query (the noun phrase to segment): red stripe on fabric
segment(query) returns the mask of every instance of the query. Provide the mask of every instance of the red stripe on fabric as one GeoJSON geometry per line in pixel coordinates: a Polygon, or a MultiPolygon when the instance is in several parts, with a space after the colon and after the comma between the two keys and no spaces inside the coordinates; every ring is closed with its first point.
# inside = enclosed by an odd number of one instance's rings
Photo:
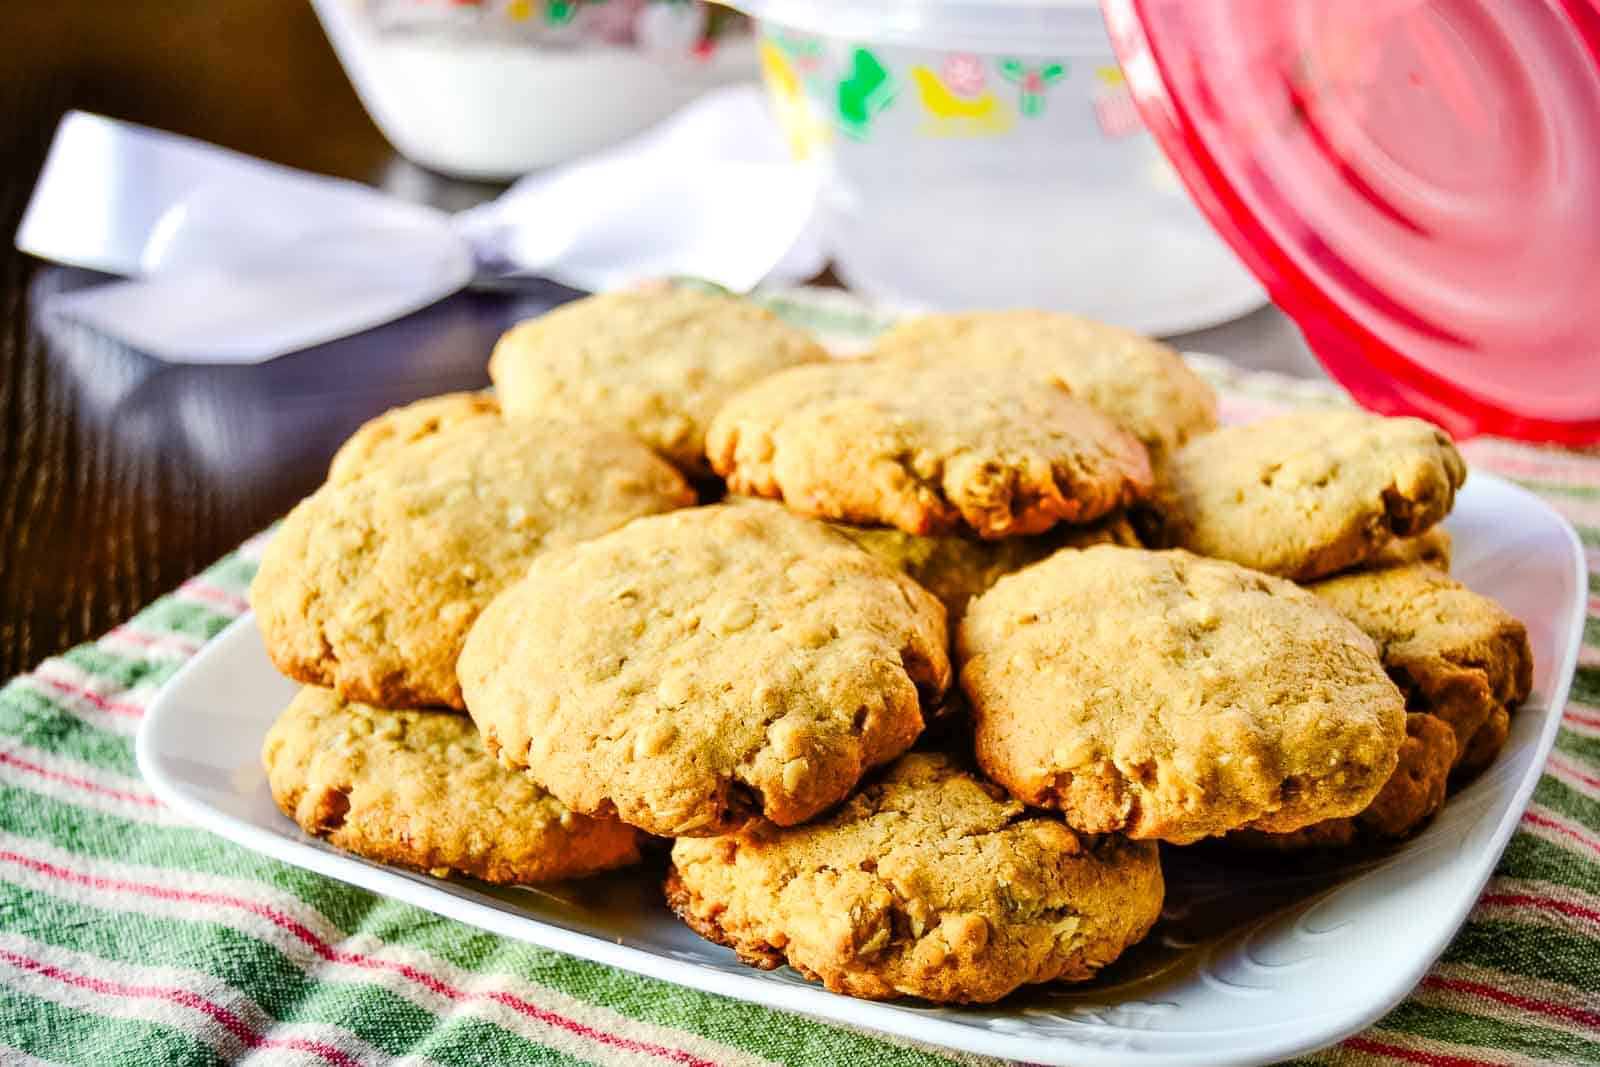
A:
{"type": "Polygon", "coordinates": [[[1530,811],[1523,814],[1522,821],[1550,829],[1572,838],[1592,851],[1600,855],[1600,843],[1570,828],[1566,827],[1555,821],[1530,811]]]}
{"type": "Polygon", "coordinates": [[[1462,979],[1452,979],[1430,976],[1423,981],[1424,987],[1468,993],[1511,1006],[1580,1024],[1587,1027],[1600,1029],[1600,1013],[1562,1004],[1528,997],[1505,991],[1486,984],[1462,979]]]}
{"type": "Polygon", "coordinates": [[[1344,1047],[1374,1055],[1385,1056],[1431,1067],[1505,1067],[1501,1063],[1458,1056],[1405,1048],[1361,1037],[1353,1037],[1343,1042],[1344,1047]]]}
{"type": "Polygon", "coordinates": [[[105,636],[148,648],[169,645],[193,652],[202,647],[200,643],[191,639],[174,634],[153,635],[141,633],[126,625],[121,625],[109,631],[105,636]]]}
{"type": "Polygon", "coordinates": [[[1600,717],[1596,717],[1580,714],[1569,708],[1565,713],[1564,718],[1573,722],[1590,727],[1600,728],[1600,717]]]}
{"type": "Polygon", "coordinates": [[[534,1019],[604,1045],[628,1051],[642,1052],[691,1067],[717,1067],[714,1063],[686,1051],[609,1033],[543,1008],[513,994],[502,992],[468,993],[408,964],[336,950],[303,924],[281,911],[248,899],[218,893],[182,890],[84,874],[2,849],[0,858],[54,878],[104,890],[115,890],[167,900],[216,904],[243,910],[263,918],[292,934],[325,960],[336,963],[395,972],[452,1001],[480,999],[493,1000],[534,1019]]]}
{"type": "Polygon", "coordinates": [[[278,1039],[264,1036],[227,1008],[191,991],[175,987],[137,986],[78,974],[0,948],[0,959],[17,967],[66,984],[102,995],[136,999],[157,999],[202,1012],[219,1023],[247,1048],[285,1049],[312,1053],[339,1067],[360,1067],[359,1063],[336,1047],[320,1042],[296,1038],[278,1039]]]}
{"type": "Polygon", "coordinates": [[[85,700],[99,709],[108,713],[132,717],[142,717],[144,710],[142,706],[111,700],[84,687],[40,674],[35,672],[31,677],[67,695],[85,700]]]}
{"type": "Polygon", "coordinates": [[[1479,905],[1499,905],[1525,907],[1556,912],[1600,923],[1600,911],[1555,898],[1538,897],[1524,894],[1486,894],[1479,899],[1479,905]]]}
{"type": "Polygon", "coordinates": [[[6,752],[0,752],[0,764],[15,767],[42,777],[74,786],[95,793],[122,800],[157,808],[161,806],[160,801],[152,795],[143,795],[110,788],[80,777],[50,770],[44,767],[16,757],[6,752]]]}
{"type": "Polygon", "coordinates": [[[1557,768],[1560,773],[1570,776],[1592,787],[1600,787],[1600,779],[1589,775],[1560,759],[1553,757],[1547,762],[1549,766],[1557,768]]]}
{"type": "Polygon", "coordinates": [[[192,579],[179,586],[180,590],[199,599],[206,600],[223,607],[235,614],[241,614],[250,608],[247,600],[226,590],[198,579],[192,579]]]}

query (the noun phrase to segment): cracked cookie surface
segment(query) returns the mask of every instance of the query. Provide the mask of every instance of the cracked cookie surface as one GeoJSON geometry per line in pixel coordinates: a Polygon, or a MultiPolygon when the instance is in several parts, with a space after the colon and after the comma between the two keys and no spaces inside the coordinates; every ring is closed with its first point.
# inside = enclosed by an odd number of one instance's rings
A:
{"type": "Polygon", "coordinates": [[[875,999],[915,996],[938,1002],[989,1003],[1028,983],[1086,980],[1146,934],[1160,914],[1164,887],[1155,845],[1114,838],[1082,839],[1052,814],[1033,812],[941,754],[914,752],[903,756],[822,821],[786,829],[757,821],[726,837],[677,840],[667,887],[669,905],[698,933],[734,948],[747,963],[768,969],[785,962],[835,992],[875,999]]]}
{"type": "Polygon", "coordinates": [[[1189,440],[1217,427],[1216,393],[1168,346],[1121,328],[1061,313],[1032,310],[1008,310],[926,315],[906,319],[879,337],[875,349],[880,358],[907,361],[920,365],[959,364],[1032,374],[1044,380],[1061,382],[1078,398],[1106,415],[1145,444],[1155,464],[1189,440]]]}
{"type": "Polygon", "coordinates": [[[1490,763],[1507,737],[1511,711],[1527,699],[1532,685],[1533,660],[1525,626],[1490,598],[1477,593],[1432,566],[1416,564],[1342,575],[1307,587],[1374,639],[1387,672],[1406,696],[1409,708],[1430,713],[1448,724],[1455,733],[1455,764],[1462,777],[1474,773],[1490,763]]]}
{"type": "Polygon", "coordinates": [[[305,687],[267,733],[261,754],[274,800],[307,832],[362,857],[445,875],[455,872],[498,883],[533,883],[580,877],[638,861],[641,835],[619,822],[576,815],[522,774],[505,768],[487,754],[476,728],[468,718],[449,711],[393,711],[345,701],[326,689],[305,687]]]}
{"type": "Polygon", "coordinates": [[[806,334],[761,307],[735,298],[688,290],[653,290],[609,293],[578,300],[514,327],[496,345],[488,368],[507,412],[511,416],[573,419],[629,430],[692,477],[709,475],[704,446],[706,426],[731,394],[779,370],[828,358],[826,352],[806,334]]]}
{"type": "Polygon", "coordinates": [[[950,682],[944,609],[930,593],[825,526],[766,503],[705,507],[636,521],[613,534],[535,560],[526,578],[496,599],[472,628],[458,667],[468,707],[500,759],[525,767],[574,810],[616,816],[653,833],[671,836],[722,834],[756,813],[783,825],[804,821],[843,799],[865,772],[908,749],[950,682]]]}
{"type": "Polygon", "coordinates": [[[1326,818],[1354,815],[1368,805],[1393,770],[1405,731],[1404,699],[1384,672],[1372,640],[1317,597],[1287,581],[1185,552],[1098,546],[1053,556],[1004,578],[971,604],[957,631],[962,686],[974,712],[977,759],[986,773],[1027,803],[1060,809],[1074,829],[1185,843],[1247,825],[1283,833],[1326,818]]]}
{"type": "Polygon", "coordinates": [[[960,367],[916,367],[864,360],[804,367],[778,374],[733,397],[717,416],[706,439],[712,467],[728,480],[729,491],[782,500],[799,513],[854,523],[890,525],[918,536],[969,530],[986,539],[1041,533],[1060,522],[1086,523],[1143,497],[1151,487],[1148,456],[1137,440],[1059,386],[1042,384],[1002,371],[960,367]]]}
{"type": "Polygon", "coordinates": [[[1159,518],[1161,543],[1303,581],[1325,576],[1370,560],[1396,538],[1417,537],[1447,515],[1467,472],[1464,461],[1444,431],[1415,418],[1389,418],[1360,411],[1319,411],[1298,413],[1227,428],[1200,437],[1176,452],[1164,467],[1149,506],[1159,518]]]}
{"type": "Polygon", "coordinates": [[[535,555],[610,531],[633,518],[690,505],[694,495],[679,473],[642,444],[616,430],[477,415],[401,443],[387,439],[357,472],[326,484],[291,511],[267,548],[250,593],[267,651],[280,671],[299,681],[331,687],[346,697],[386,707],[463,706],[454,666],[466,633],[479,612],[499,590],[520,578],[535,555]]]}

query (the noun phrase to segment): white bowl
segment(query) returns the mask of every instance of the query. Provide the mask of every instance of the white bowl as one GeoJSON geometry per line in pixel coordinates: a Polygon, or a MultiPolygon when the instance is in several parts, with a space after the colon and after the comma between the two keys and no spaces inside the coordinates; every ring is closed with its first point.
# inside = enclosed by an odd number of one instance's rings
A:
{"type": "Polygon", "coordinates": [[[913,308],[1036,306],[1070,310],[1153,333],[1176,333],[1235,317],[1266,300],[1257,282],[1194,206],[1140,120],[1125,86],[1097,6],[1085,0],[929,0],[919,3],[867,0],[842,6],[817,0],[741,0],[739,6],[759,19],[761,60],[771,95],[795,153],[818,160],[824,171],[821,215],[825,242],[842,279],[881,301],[913,308]]]}
{"type": "Polygon", "coordinates": [[[709,57],[665,56],[623,46],[596,44],[557,48],[487,35],[474,37],[457,33],[383,32],[362,12],[359,0],[311,0],[365,108],[392,144],[406,157],[430,169],[465,178],[504,180],[602,148],[652,125],[709,88],[755,76],[753,43],[743,38],[724,40],[709,57]]]}

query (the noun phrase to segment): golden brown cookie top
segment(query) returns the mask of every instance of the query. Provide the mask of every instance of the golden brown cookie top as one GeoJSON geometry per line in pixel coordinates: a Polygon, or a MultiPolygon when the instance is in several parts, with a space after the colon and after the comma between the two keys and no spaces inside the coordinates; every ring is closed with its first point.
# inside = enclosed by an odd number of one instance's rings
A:
{"type": "Polygon", "coordinates": [[[425,398],[409,404],[393,408],[363,424],[340,448],[331,461],[328,474],[328,481],[342,481],[359,475],[393,451],[472,420],[483,419],[493,422],[500,418],[500,407],[493,395],[481,392],[458,392],[425,398]]]}
{"type": "Polygon", "coordinates": [[[1195,439],[1172,456],[1164,470],[1151,505],[1160,515],[1165,544],[1303,581],[1339,571],[1370,559],[1397,537],[1416,537],[1446,516],[1467,473],[1464,462],[1445,432],[1419,419],[1385,417],[1353,409],[1303,412],[1227,428],[1195,439]]]}
{"type": "Polygon", "coordinates": [[[1337,576],[1311,585],[1310,589],[1375,640],[1382,660],[1391,677],[1408,697],[1408,706],[1430,712],[1448,723],[1456,733],[1456,762],[1466,759],[1475,733],[1502,708],[1509,712],[1527,698],[1532,686],[1533,658],[1524,625],[1492,599],[1477,593],[1431,566],[1416,564],[1337,576]]]}
{"type": "Polygon", "coordinates": [[[1044,380],[1057,381],[1139,439],[1148,448],[1154,461],[1217,426],[1216,393],[1168,346],[1125,329],[1063,313],[1034,310],[1006,310],[924,315],[903,320],[878,339],[876,350],[882,358],[924,363],[950,363],[1032,373],[1044,380]]]}
{"type": "Polygon", "coordinates": [[[1435,525],[1418,536],[1392,540],[1361,565],[1361,569],[1371,570],[1415,564],[1427,564],[1442,572],[1448,573],[1452,562],[1453,544],[1452,537],[1442,525],[1435,525]]]}
{"type": "Polygon", "coordinates": [[[784,500],[789,507],[805,514],[867,525],[890,525],[919,536],[968,530],[988,539],[1039,533],[1060,522],[1085,523],[1141,498],[1149,490],[1150,470],[1144,447],[1108,419],[1056,386],[1042,385],[1006,372],[957,366],[917,367],[867,360],[802,367],[776,375],[733,397],[716,417],[706,439],[712,467],[727,479],[731,491],[784,500]]]}
{"type": "Polygon", "coordinates": [[[1443,805],[1456,750],[1454,732],[1445,722],[1427,713],[1415,712],[1406,715],[1406,737],[1400,748],[1397,766],[1373,801],[1357,815],[1318,822],[1289,833],[1274,834],[1251,829],[1231,832],[1227,837],[1228,844],[1263,851],[1296,852],[1345,847],[1360,842],[1399,840],[1419,830],[1443,805]]]}
{"type": "Polygon", "coordinates": [[[268,651],[278,668],[297,680],[332,687],[344,696],[388,707],[462,705],[454,665],[468,627],[495,593],[520,577],[538,553],[600,535],[636,517],[692,504],[693,494],[675,469],[624,433],[572,424],[475,416],[401,445],[386,448],[357,475],[328,483],[292,511],[269,545],[250,594],[268,651]]]}
{"type": "Polygon", "coordinates": [[[943,608],[928,592],[824,526],[768,505],[706,507],[637,521],[606,537],[538,558],[524,580],[497,598],[471,631],[458,667],[468,706],[499,758],[529,770],[574,810],[617,816],[652,833],[674,836],[723,833],[757,813],[783,825],[803,821],[843,799],[867,770],[905,751],[923,728],[923,702],[934,708],[950,681],[943,608]]]}
{"type": "Polygon", "coordinates": [[[1076,829],[1185,843],[1247,825],[1286,831],[1323,819],[1353,814],[1368,805],[1392,770],[1404,731],[1404,700],[1384,673],[1370,638],[1293,583],[1187,553],[1099,546],[1058,554],[1003,579],[971,604],[957,631],[962,685],[976,716],[976,751],[983,770],[1027,803],[1060,808],[1076,829]]]}
{"type": "Polygon", "coordinates": [[[878,999],[907,995],[943,1002],[989,1003],[1026,984],[1058,980],[1085,980],[1145,934],[1159,916],[1164,889],[1155,846],[1115,838],[1081,839],[1053,815],[1031,811],[941,754],[914,752],[900,758],[835,811],[817,822],[784,830],[758,821],[727,837],[676,841],[668,901],[691,926],[762,967],[786,961],[836,992],[878,999]]]}
{"type": "Polygon", "coordinates": [[[637,861],[641,834],[617,822],[576,815],[522,774],[504,768],[487,754],[471,719],[449,711],[393,711],[345,701],[326,689],[304,687],[268,732],[261,755],[278,804],[308,832],[367,858],[426,870],[442,876],[455,872],[501,883],[529,883],[577,877],[637,861]]]}
{"type": "Polygon", "coordinates": [[[842,524],[830,524],[870,553],[901,570],[941,600],[952,625],[963,615],[970,600],[990,588],[1000,577],[1042,559],[1061,548],[1085,548],[1095,544],[1108,543],[1136,547],[1140,544],[1130,522],[1120,512],[1088,525],[1059,525],[1041,536],[987,541],[958,534],[921,537],[888,527],[865,527],[842,524]]]}
{"type": "Polygon", "coordinates": [[[692,476],[709,474],[704,454],[704,433],[714,414],[731,394],[781,369],[827,358],[827,353],[804,332],[783,322],[769,311],[739,299],[684,289],[613,292],[575,301],[514,327],[497,344],[488,367],[508,415],[579,420],[630,431],[692,476]]]}

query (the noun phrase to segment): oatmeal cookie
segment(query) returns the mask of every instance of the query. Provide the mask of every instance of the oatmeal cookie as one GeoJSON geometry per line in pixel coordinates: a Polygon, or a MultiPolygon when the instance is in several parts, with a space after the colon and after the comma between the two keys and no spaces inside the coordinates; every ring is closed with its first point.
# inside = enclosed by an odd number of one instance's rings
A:
{"type": "Polygon", "coordinates": [[[394,711],[345,701],[329,690],[306,686],[270,729],[261,752],[272,794],[281,809],[310,834],[371,860],[417,868],[442,877],[455,872],[498,883],[533,883],[579,877],[637,862],[642,834],[618,822],[574,814],[524,775],[503,767],[487,754],[475,726],[466,717],[447,711],[394,711]]]}
{"type": "Polygon", "coordinates": [[[1161,912],[1163,885],[1156,846],[1117,838],[1081,839],[1052,814],[1032,812],[943,755],[917,752],[902,757],[836,811],[816,823],[785,829],[758,821],[727,837],[677,840],[667,887],[668,903],[700,935],[734,948],[747,963],[769,969],[785,962],[835,992],[878,1000],[911,995],[938,1002],[989,1003],[1028,983],[1086,980],[1146,934],[1161,912]]]}
{"type": "Polygon", "coordinates": [[[983,770],[1025,803],[1061,809],[1073,829],[1184,843],[1249,825],[1283,833],[1323,819],[1353,815],[1369,805],[1393,770],[1405,731],[1404,699],[1385,674],[1372,640],[1313,595],[1286,581],[1184,552],[1098,546],[1057,555],[1006,577],[971,604],[957,631],[962,685],[974,712],[976,754],[983,770]]]}
{"type": "Polygon", "coordinates": [[[1444,431],[1415,418],[1389,418],[1353,409],[1303,412],[1222,429],[1194,440],[1176,452],[1163,468],[1150,507],[1158,518],[1160,543],[1298,580],[1309,580],[1367,562],[1398,538],[1418,537],[1447,515],[1466,476],[1466,465],[1444,431]]]}
{"type": "Polygon", "coordinates": [[[959,367],[913,367],[869,361],[827,363],[783,372],[734,397],[718,414],[706,439],[712,468],[727,479],[730,491],[783,500],[791,509],[813,516],[867,525],[889,525],[919,536],[968,530],[988,539],[1041,533],[1060,522],[1085,523],[1125,506],[1147,494],[1151,478],[1147,454],[1138,441],[1058,386],[1040,385],[1007,372],[959,367]]]}
{"type": "Polygon", "coordinates": [[[895,757],[913,743],[950,681],[944,610],[932,595],[823,525],[767,504],[743,507],[713,506],[635,521],[614,534],[536,559],[525,579],[495,600],[472,629],[458,666],[467,704],[493,752],[512,765],[524,766],[574,811],[607,815],[665,836],[715,836],[758,814],[784,826],[804,821],[844,799],[866,771],[895,757]]]}

